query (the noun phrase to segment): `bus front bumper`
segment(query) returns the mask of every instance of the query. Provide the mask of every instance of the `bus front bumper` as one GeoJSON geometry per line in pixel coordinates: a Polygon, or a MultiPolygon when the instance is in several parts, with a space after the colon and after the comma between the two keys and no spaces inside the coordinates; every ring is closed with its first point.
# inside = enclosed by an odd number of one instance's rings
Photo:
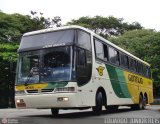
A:
{"type": "Polygon", "coordinates": [[[16,108],[65,108],[78,107],[77,104],[76,93],[59,93],[55,94],[41,94],[31,95],[15,96],[15,100],[16,108]]]}

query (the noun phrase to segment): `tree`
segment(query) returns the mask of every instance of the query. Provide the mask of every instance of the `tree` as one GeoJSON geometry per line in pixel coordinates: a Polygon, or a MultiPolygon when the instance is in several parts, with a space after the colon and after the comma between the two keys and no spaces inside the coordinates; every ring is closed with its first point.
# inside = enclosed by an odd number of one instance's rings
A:
{"type": "Polygon", "coordinates": [[[131,30],[138,29],[142,29],[142,26],[137,22],[135,22],[131,24],[124,22],[123,23],[123,18],[117,18],[110,16],[108,17],[96,16],[94,17],[82,17],[76,20],[71,20],[73,21],[66,23],[69,25],[78,25],[88,28],[92,30],[96,33],[99,34],[105,38],[111,37],[113,36],[117,36],[121,35],[125,32],[131,30]]]}
{"type": "Polygon", "coordinates": [[[15,71],[17,55],[16,52],[18,48],[18,45],[14,43],[1,43],[0,46],[0,95],[1,93],[0,98],[0,108],[3,107],[9,107],[7,106],[13,107],[14,105],[14,89],[15,73],[12,73],[10,69],[10,62],[13,61],[11,62],[15,65],[13,66],[14,71],[15,71]],[[9,102],[10,100],[10,104],[9,106],[9,102]]]}
{"type": "Polygon", "coordinates": [[[9,107],[7,106],[13,107],[14,105],[14,89],[15,77],[15,73],[12,73],[11,68],[10,69],[11,65],[10,63],[13,63],[13,71],[15,71],[16,67],[17,54],[17,50],[19,46],[20,40],[22,36],[24,33],[36,30],[53,27],[54,26],[61,26],[61,20],[59,16],[55,17],[52,19],[43,17],[43,13],[39,13],[31,11],[31,15],[12,14],[8,14],[1,12],[0,13],[0,95],[0,108],[3,107],[9,107]],[[8,103],[11,102],[11,104],[8,103]]]}
{"type": "Polygon", "coordinates": [[[20,42],[20,40],[23,34],[27,32],[38,30],[46,28],[48,28],[55,26],[53,25],[57,26],[61,26],[61,18],[57,16],[52,19],[43,17],[43,13],[39,13],[41,14],[39,16],[37,12],[35,12],[31,11],[31,17],[30,15],[12,14],[8,14],[1,12],[0,13],[0,42],[20,42]]]}
{"type": "Polygon", "coordinates": [[[160,97],[160,32],[157,32],[153,30],[143,29],[141,30],[137,30],[129,31],[125,33],[122,36],[114,38],[110,38],[109,40],[110,40],[117,45],[130,52],[141,59],[146,61],[151,64],[152,74],[154,81],[153,80],[154,86],[154,95],[157,96],[159,95],[160,97]]]}
{"type": "Polygon", "coordinates": [[[53,19],[49,18],[46,18],[42,15],[44,14],[40,12],[40,13],[33,11],[31,11],[31,17],[30,18],[32,19],[32,23],[36,26],[33,26],[39,28],[37,29],[49,28],[56,27],[60,27],[61,25],[61,18],[58,16],[53,17],[53,19]]]}

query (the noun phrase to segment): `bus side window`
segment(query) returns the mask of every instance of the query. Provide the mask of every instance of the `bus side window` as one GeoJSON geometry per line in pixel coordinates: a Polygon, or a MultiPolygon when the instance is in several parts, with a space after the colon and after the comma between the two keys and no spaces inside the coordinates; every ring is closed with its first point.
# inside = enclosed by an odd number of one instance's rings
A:
{"type": "Polygon", "coordinates": [[[92,56],[90,52],[86,50],[80,48],[76,48],[76,59],[77,57],[76,62],[76,71],[77,69],[76,73],[76,77],[78,85],[81,86],[85,84],[90,80],[92,71],[92,58],[91,58],[92,56]]]}
{"type": "Polygon", "coordinates": [[[129,69],[133,71],[136,71],[136,61],[134,59],[130,58],[129,61],[129,69]]]}
{"type": "Polygon", "coordinates": [[[115,63],[115,58],[114,49],[111,47],[110,46],[108,50],[109,54],[109,60],[111,63],[115,63]]]}
{"type": "Polygon", "coordinates": [[[143,68],[141,63],[139,61],[138,64],[138,72],[139,74],[143,74],[143,68]]]}
{"type": "Polygon", "coordinates": [[[143,75],[146,76],[147,76],[147,68],[144,64],[143,66],[143,75]]]}
{"type": "Polygon", "coordinates": [[[152,78],[151,77],[150,67],[146,66],[145,67],[144,72],[146,77],[152,78]]]}
{"type": "Polygon", "coordinates": [[[116,65],[119,65],[120,64],[119,57],[119,52],[113,48],[111,47],[108,48],[109,58],[110,62],[116,65]]]}
{"type": "Polygon", "coordinates": [[[116,65],[120,65],[120,63],[119,52],[117,51],[115,51],[115,63],[116,65]]]}
{"type": "Polygon", "coordinates": [[[85,66],[86,64],[86,59],[85,50],[79,48],[78,50],[77,48],[77,66],[85,66]]]}
{"type": "Polygon", "coordinates": [[[95,47],[96,57],[102,60],[104,59],[104,57],[103,44],[102,43],[95,39],[95,47]]]}
{"type": "Polygon", "coordinates": [[[78,34],[77,32],[78,36],[77,43],[79,47],[83,48],[87,50],[91,51],[91,44],[90,35],[87,33],[81,30],[77,30],[78,34]]]}
{"type": "Polygon", "coordinates": [[[107,45],[103,44],[104,56],[104,60],[107,61],[109,60],[108,55],[108,50],[107,45]]]}
{"type": "Polygon", "coordinates": [[[120,57],[121,63],[119,64],[123,67],[128,68],[129,66],[128,56],[127,56],[122,53],[121,52],[120,57]]]}

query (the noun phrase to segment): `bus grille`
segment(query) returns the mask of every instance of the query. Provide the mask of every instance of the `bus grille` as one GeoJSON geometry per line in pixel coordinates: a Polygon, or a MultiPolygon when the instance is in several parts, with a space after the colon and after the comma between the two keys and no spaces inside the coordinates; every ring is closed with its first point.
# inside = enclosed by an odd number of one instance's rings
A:
{"type": "Polygon", "coordinates": [[[53,92],[54,89],[41,89],[41,91],[42,93],[53,92]]]}
{"type": "Polygon", "coordinates": [[[38,93],[38,90],[26,90],[28,94],[29,93],[38,93]]]}
{"type": "Polygon", "coordinates": [[[38,90],[27,90],[26,89],[27,93],[31,94],[38,93],[49,93],[54,91],[54,89],[40,89],[38,90]]]}

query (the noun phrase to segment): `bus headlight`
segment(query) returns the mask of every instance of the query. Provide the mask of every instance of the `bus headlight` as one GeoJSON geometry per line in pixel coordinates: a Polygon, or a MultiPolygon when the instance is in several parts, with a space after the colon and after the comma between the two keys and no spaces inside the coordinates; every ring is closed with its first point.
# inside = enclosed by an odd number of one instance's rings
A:
{"type": "Polygon", "coordinates": [[[64,93],[67,92],[65,93],[72,92],[76,92],[75,89],[75,87],[59,87],[55,89],[55,92],[61,93],[59,92],[64,93]]]}
{"type": "Polygon", "coordinates": [[[69,101],[69,98],[67,97],[59,97],[58,96],[57,101],[69,101]]]}
{"type": "Polygon", "coordinates": [[[26,104],[23,99],[17,99],[16,102],[17,107],[26,107],[26,104]]]}
{"type": "Polygon", "coordinates": [[[25,91],[23,90],[18,90],[20,91],[15,91],[15,95],[24,95],[25,93],[25,91]]]}

